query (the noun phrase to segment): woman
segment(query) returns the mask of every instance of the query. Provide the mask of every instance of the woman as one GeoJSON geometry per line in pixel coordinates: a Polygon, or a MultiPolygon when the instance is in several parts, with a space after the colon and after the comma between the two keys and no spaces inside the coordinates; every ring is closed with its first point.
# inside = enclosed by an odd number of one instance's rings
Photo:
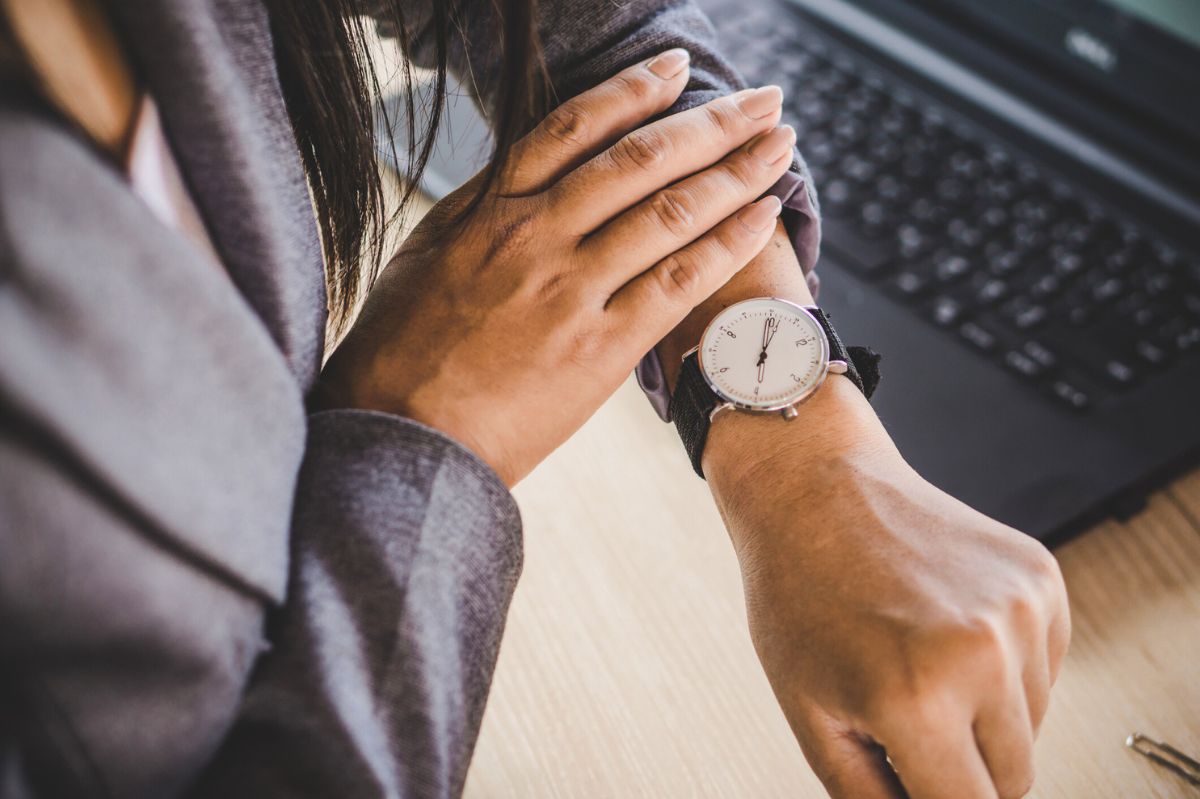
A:
{"type": "MultiPolygon", "coordinates": [[[[764,292],[811,303],[800,268],[816,260],[816,213],[773,87],[745,91],[714,50],[704,18],[685,1],[493,3],[218,0],[181,3],[4,0],[0,126],[0,660],[4,673],[0,742],[0,796],[326,795],[436,796],[460,793],[520,560],[520,519],[507,489],[577,428],[649,350],[642,371],[659,401],[714,308],[764,292]],[[494,118],[497,148],[491,167],[429,214],[376,282],[361,253],[378,248],[384,220],[370,132],[372,69],[358,12],[368,13],[420,64],[464,74],[494,118]],[[367,288],[366,305],[323,371],[328,305],[336,333],[367,288]]],[[[835,796],[900,796],[885,748],[912,797],[1018,796],[1032,781],[1031,746],[1068,638],[1065,598],[1054,562],[1038,544],[963,507],[919,479],[898,456],[860,394],[846,383],[822,392],[786,430],[760,419],[714,423],[703,463],[743,564],[753,633],[779,699],[816,771],[835,796]]]]}

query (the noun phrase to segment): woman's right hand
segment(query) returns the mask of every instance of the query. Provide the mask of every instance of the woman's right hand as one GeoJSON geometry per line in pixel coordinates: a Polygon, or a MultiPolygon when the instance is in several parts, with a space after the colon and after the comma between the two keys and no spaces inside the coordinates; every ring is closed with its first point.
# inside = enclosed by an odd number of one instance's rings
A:
{"type": "Polygon", "coordinates": [[[457,211],[474,195],[479,177],[432,208],[383,272],[352,329],[323,372],[320,388],[323,406],[375,409],[410,417],[442,431],[474,450],[510,486],[519,480],[585,422],[661,338],[759,252],[774,232],[781,203],[772,196],[756,201],[790,166],[796,133],[778,125],[782,95],[777,86],[743,91],[644,125],[673,104],[688,82],[687,54],[676,49],[632,67],[559,107],[513,149],[495,186],[461,227],[450,224],[457,211]]]}

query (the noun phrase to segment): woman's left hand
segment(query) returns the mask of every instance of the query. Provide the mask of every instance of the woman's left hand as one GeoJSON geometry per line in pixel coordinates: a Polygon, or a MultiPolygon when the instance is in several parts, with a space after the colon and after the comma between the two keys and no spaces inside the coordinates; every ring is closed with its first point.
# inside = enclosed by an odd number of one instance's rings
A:
{"type": "Polygon", "coordinates": [[[675,62],[653,61],[636,65],[560,107],[513,150],[498,184],[484,195],[477,211],[457,226],[450,221],[478,188],[478,178],[433,208],[382,274],[360,317],[322,374],[323,406],[384,410],[411,418],[443,431],[470,448],[511,486],[574,432],[627,377],[641,356],[767,245],[776,228],[781,203],[774,196],[755,201],[790,167],[795,133],[777,126],[782,95],[777,87],[743,91],[649,123],[645,122],[671,106],[688,82],[676,50],[675,62]]]}

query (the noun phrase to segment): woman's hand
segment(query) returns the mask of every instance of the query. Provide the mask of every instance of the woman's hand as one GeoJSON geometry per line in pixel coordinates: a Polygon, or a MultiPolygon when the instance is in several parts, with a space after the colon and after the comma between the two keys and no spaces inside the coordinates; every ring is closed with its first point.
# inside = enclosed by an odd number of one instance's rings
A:
{"type": "Polygon", "coordinates": [[[1033,782],[1033,743],[1069,640],[1070,622],[1064,585],[1055,560],[1040,543],[975,511],[924,481],[904,462],[862,396],[846,379],[831,378],[793,423],[730,413],[714,420],[704,465],[741,562],[752,637],[772,686],[810,764],[835,799],[1014,799],[1026,794],[1033,782]]]}
{"type": "Polygon", "coordinates": [[[777,127],[782,95],[777,87],[747,90],[645,125],[646,120],[670,107],[688,82],[687,56],[683,51],[671,51],[633,67],[559,107],[515,148],[496,187],[460,228],[447,223],[472,195],[475,181],[434,207],[388,266],[367,299],[362,314],[325,369],[320,389],[323,406],[376,409],[407,416],[439,429],[471,448],[512,485],[576,430],[622,382],[643,354],[762,249],[773,233],[781,204],[772,196],[755,202],[790,166],[795,135],[789,127],[777,127]]]}

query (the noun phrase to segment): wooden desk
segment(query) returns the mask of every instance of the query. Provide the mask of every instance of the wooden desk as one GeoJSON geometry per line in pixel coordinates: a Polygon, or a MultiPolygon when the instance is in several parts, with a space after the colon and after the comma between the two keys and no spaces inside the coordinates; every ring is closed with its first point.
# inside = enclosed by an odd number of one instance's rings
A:
{"type": "MultiPolygon", "coordinates": [[[[466,797],[823,797],[771,693],[748,638],[736,559],[704,483],[691,475],[673,429],[656,421],[633,383],[625,385],[585,428],[524,482],[516,492],[524,515],[526,557],[466,793],[466,797]]],[[[1193,754],[1200,752],[1200,471],[1155,496],[1146,511],[1126,524],[1107,522],[1058,550],[1072,600],[1074,636],[1038,745],[1038,782],[1031,796],[1052,799],[1196,798],[1200,791],[1124,748],[1123,740],[1134,729],[1167,740],[1193,754]]]]}

